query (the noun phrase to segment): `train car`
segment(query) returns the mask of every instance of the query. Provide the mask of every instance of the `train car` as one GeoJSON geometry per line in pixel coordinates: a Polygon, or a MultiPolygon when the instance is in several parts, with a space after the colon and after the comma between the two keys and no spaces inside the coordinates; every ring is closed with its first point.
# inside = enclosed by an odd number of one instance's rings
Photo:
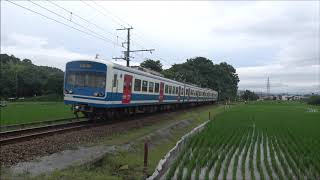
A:
{"type": "Polygon", "coordinates": [[[218,95],[216,91],[210,89],[197,87],[197,86],[176,81],[159,76],[135,69],[116,64],[109,61],[101,61],[78,60],[66,63],[66,68],[64,82],[64,100],[65,104],[72,104],[75,112],[81,112],[87,116],[91,117],[106,117],[111,116],[116,113],[121,114],[126,113],[128,114],[140,111],[156,111],[168,108],[172,108],[183,105],[192,105],[215,102],[218,95]]]}

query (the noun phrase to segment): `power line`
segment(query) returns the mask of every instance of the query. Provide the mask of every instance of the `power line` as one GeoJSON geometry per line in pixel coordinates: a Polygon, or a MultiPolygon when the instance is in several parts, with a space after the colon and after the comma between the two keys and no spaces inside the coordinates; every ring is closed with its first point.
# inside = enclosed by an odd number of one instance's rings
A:
{"type": "Polygon", "coordinates": [[[67,9],[49,0],[45,0],[52,4],[61,9],[62,9],[68,13],[69,13],[77,17],[90,24],[93,25],[99,29],[105,32],[106,32],[111,35],[121,39],[124,40],[124,38],[118,36],[108,31],[96,24],[91,22],[88,20],[82,17],[67,9]]]}
{"type": "MultiPolygon", "coordinates": [[[[96,6],[100,8],[107,13],[116,18],[111,18],[114,19],[113,21],[124,28],[127,27],[132,27],[132,25],[131,25],[122,19],[118,16],[112,13],[108,10],[96,2],[94,1],[92,1],[96,6]],[[115,20],[116,19],[118,19],[119,22],[120,20],[123,24],[120,23],[115,20]],[[124,24],[126,25],[123,25],[124,24]]],[[[97,10],[99,12],[103,14],[101,15],[107,16],[107,15],[103,13],[99,10],[88,3],[82,0],[80,0],[84,3],[89,6],[93,9],[97,10]]],[[[136,44],[142,48],[142,49],[146,49],[145,48],[141,43],[137,43],[136,39],[135,41],[134,39],[135,44],[136,44]]]]}
{"type": "Polygon", "coordinates": [[[130,30],[134,29],[132,28],[134,27],[128,27],[130,28],[126,28],[116,29],[119,30],[126,30],[127,32],[127,41],[125,42],[127,45],[127,49],[128,50],[124,51],[124,55],[126,56],[122,57],[116,57],[112,59],[122,59],[126,61],[126,66],[129,67],[130,65],[129,66],[130,58],[130,52],[140,52],[147,51],[151,53],[156,49],[146,49],[134,50],[130,50],[130,30]]]}
{"type": "Polygon", "coordinates": [[[99,34],[92,30],[82,25],[75,22],[70,19],[70,20],[63,16],[51,10],[36,3],[30,0],[28,0],[28,1],[37,6],[50,12],[62,18],[75,24],[78,26],[83,27],[81,28],[85,29],[90,32],[97,35],[98,36],[102,37],[102,38],[107,40],[108,41],[113,42],[111,43],[118,44],[116,43],[110,39],[104,36],[99,34]]]}
{"type": "MultiPolygon", "coordinates": [[[[124,26],[128,25],[128,27],[132,27],[131,25],[114,14],[112,13],[108,10],[99,4],[94,1],[92,1],[94,4],[103,10],[107,13],[114,17],[116,17],[111,19],[115,19],[115,18],[122,22],[123,24],[120,23],[114,20],[113,21],[124,28],[126,27],[124,26]],[[125,24],[127,24],[126,25],[122,25],[125,24]]],[[[145,48],[141,43],[136,40],[131,40],[131,42],[135,47],[135,44],[140,47],[140,48],[145,49],[145,48]],[[132,43],[133,41],[134,43],[134,44],[132,43]]],[[[84,3],[89,6],[93,9],[98,11],[101,14],[105,16],[107,16],[106,14],[102,12],[98,9],[94,7],[86,2],[82,0],[80,0],[84,3]]],[[[143,39],[145,39],[143,33],[135,31],[134,34],[139,36],[143,39]]],[[[158,46],[159,48],[159,44],[154,41],[151,41],[152,44],[158,46]]],[[[160,59],[170,64],[170,62],[160,57],[160,58],[158,57],[157,59],[160,59]]],[[[135,54],[137,54],[136,52],[135,54]]],[[[171,52],[170,54],[172,54],[171,52]]]]}
{"type": "Polygon", "coordinates": [[[101,8],[106,11],[106,12],[110,14],[116,18],[120,21],[124,23],[125,24],[127,24],[124,26],[132,27],[132,25],[131,25],[120,18],[109,11],[102,6],[97,3],[98,2],[92,1],[95,5],[101,8]]]}
{"type": "MultiPolygon", "coordinates": [[[[81,2],[82,2],[91,8],[95,10],[106,17],[109,17],[107,15],[102,12],[102,11],[96,8],[85,1],[81,0],[81,2]]],[[[117,24],[121,26],[122,27],[126,27],[121,24],[113,20],[111,21],[113,21],[117,24]]]]}
{"type": "Polygon", "coordinates": [[[109,43],[111,42],[106,40],[105,39],[95,35],[82,30],[67,24],[57,20],[53,18],[47,16],[31,9],[18,4],[13,2],[9,0],[5,0],[17,6],[29,11],[39,15],[46,18],[56,22],[63,25],[78,31],[83,33],[94,37],[109,43]]]}

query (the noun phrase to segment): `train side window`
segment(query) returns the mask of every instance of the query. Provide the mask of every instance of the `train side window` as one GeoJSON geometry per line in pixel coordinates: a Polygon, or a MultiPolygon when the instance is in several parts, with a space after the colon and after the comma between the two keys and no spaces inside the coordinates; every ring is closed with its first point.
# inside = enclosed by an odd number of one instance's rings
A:
{"type": "Polygon", "coordinates": [[[172,94],[172,86],[169,86],[169,94],[172,94]]]}
{"type": "Polygon", "coordinates": [[[155,83],[155,93],[158,93],[159,91],[159,83],[155,83]]]}
{"type": "Polygon", "coordinates": [[[148,81],[143,81],[142,86],[142,90],[143,92],[147,92],[148,88],[148,81]]]}
{"type": "Polygon", "coordinates": [[[176,94],[178,94],[178,87],[176,87],[176,94]]]}
{"type": "Polygon", "coordinates": [[[153,93],[154,89],[154,82],[149,82],[149,92],[153,93]]]}
{"type": "Polygon", "coordinates": [[[134,91],[141,91],[141,80],[139,79],[135,79],[134,84],[134,91]]]}
{"type": "Polygon", "coordinates": [[[165,85],[165,93],[168,94],[168,85],[165,85]]]}
{"type": "Polygon", "coordinates": [[[116,87],[117,85],[117,74],[114,74],[113,83],[113,87],[116,87]]]}

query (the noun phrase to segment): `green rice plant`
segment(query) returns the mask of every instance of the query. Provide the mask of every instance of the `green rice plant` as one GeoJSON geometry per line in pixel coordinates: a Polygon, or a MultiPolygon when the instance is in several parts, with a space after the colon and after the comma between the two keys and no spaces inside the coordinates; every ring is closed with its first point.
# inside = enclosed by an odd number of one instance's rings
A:
{"type": "Polygon", "coordinates": [[[261,151],[262,135],[260,131],[258,132],[257,143],[257,152],[256,163],[257,167],[260,177],[261,180],[265,180],[266,178],[261,165],[262,161],[261,163],[261,151]]]}
{"type": "Polygon", "coordinates": [[[201,146],[199,147],[194,147],[196,148],[192,154],[191,158],[188,165],[187,166],[187,172],[185,180],[186,179],[191,179],[192,172],[194,169],[196,165],[196,162],[200,155],[201,155],[200,148],[201,150],[201,146]]]}
{"type": "Polygon", "coordinates": [[[246,132],[247,131],[245,135],[242,143],[240,143],[238,151],[236,155],[235,154],[235,158],[233,166],[233,180],[236,180],[237,179],[236,175],[238,167],[239,162],[239,158],[242,151],[245,146],[249,141],[250,143],[250,137],[249,139],[250,135],[250,129],[246,128],[246,132]]]}
{"type": "Polygon", "coordinates": [[[246,140],[247,139],[245,139],[248,132],[247,129],[244,128],[240,133],[239,138],[237,138],[237,143],[236,141],[232,148],[230,152],[228,154],[228,158],[227,156],[226,162],[224,167],[224,171],[223,178],[225,180],[227,179],[228,168],[230,164],[233,157],[235,158],[236,154],[235,153],[238,148],[242,142],[246,140]]]}
{"type": "Polygon", "coordinates": [[[297,141],[297,137],[296,137],[289,131],[288,130],[288,134],[292,144],[292,146],[298,154],[303,155],[301,156],[300,157],[299,166],[304,169],[303,170],[304,176],[305,176],[309,179],[317,179],[317,177],[316,166],[313,164],[316,164],[313,159],[315,157],[310,157],[310,150],[308,150],[308,147],[304,147],[304,149],[303,150],[300,144],[302,143],[298,142],[297,141]]]}
{"type": "Polygon", "coordinates": [[[275,154],[272,142],[272,140],[274,137],[275,136],[271,136],[268,140],[269,151],[270,153],[271,160],[271,164],[275,172],[280,180],[283,180],[284,178],[284,177],[280,169],[280,168],[277,163],[275,158],[275,154]]]}
{"type": "Polygon", "coordinates": [[[243,179],[246,179],[245,170],[246,166],[244,165],[246,165],[246,161],[249,148],[252,143],[252,137],[254,134],[254,130],[252,127],[252,133],[250,133],[249,140],[247,144],[245,146],[244,152],[242,156],[241,168],[242,176],[243,179]]]}
{"type": "Polygon", "coordinates": [[[212,156],[208,164],[207,169],[205,173],[205,179],[209,179],[209,173],[212,168],[215,164],[219,158],[219,153],[225,151],[226,147],[229,143],[235,136],[236,135],[235,131],[231,134],[227,134],[230,136],[221,136],[220,141],[217,142],[218,145],[220,145],[219,149],[215,152],[212,153],[212,156]]]}
{"type": "Polygon", "coordinates": [[[287,141],[287,137],[283,134],[279,134],[278,137],[278,143],[280,150],[284,152],[285,153],[283,153],[289,166],[292,170],[293,173],[295,174],[296,178],[300,179],[304,178],[302,176],[301,170],[298,168],[298,164],[296,162],[296,156],[293,152],[293,149],[289,148],[287,148],[288,146],[286,142],[287,141]]]}
{"type": "Polygon", "coordinates": [[[169,171],[166,177],[167,180],[173,179],[172,178],[174,175],[178,166],[179,166],[180,161],[185,157],[186,149],[183,149],[182,151],[177,158],[173,163],[171,166],[169,171]]]}
{"type": "Polygon", "coordinates": [[[270,179],[271,180],[273,180],[272,170],[269,163],[268,158],[267,143],[267,137],[268,139],[267,133],[264,133],[263,138],[263,142],[264,158],[264,164],[266,168],[268,175],[270,179]]]}
{"type": "Polygon", "coordinates": [[[217,180],[221,169],[222,164],[224,161],[227,156],[228,158],[228,156],[232,150],[232,148],[230,147],[235,146],[233,145],[237,143],[236,142],[242,137],[238,134],[241,134],[241,131],[240,130],[236,130],[236,132],[234,138],[231,139],[228,145],[223,151],[220,155],[219,157],[216,165],[214,171],[215,172],[214,175],[213,179],[216,180],[217,180]]]}
{"type": "Polygon", "coordinates": [[[249,165],[250,171],[251,179],[255,180],[256,178],[255,179],[254,168],[254,164],[253,160],[254,156],[254,152],[257,138],[257,132],[255,129],[254,132],[252,139],[252,143],[250,147],[249,161],[249,165]]]}
{"type": "Polygon", "coordinates": [[[210,170],[214,171],[214,179],[221,176],[220,171],[225,179],[229,171],[228,169],[233,158],[232,171],[232,177],[236,180],[238,165],[243,178],[255,179],[256,170],[259,174],[260,179],[302,179],[306,178],[313,179],[320,179],[320,133],[319,129],[320,125],[319,116],[320,113],[310,113],[306,112],[307,105],[301,103],[285,102],[249,102],[251,103],[237,105],[230,109],[217,115],[214,122],[209,122],[203,130],[190,139],[190,144],[185,147],[189,150],[185,153],[189,158],[187,162],[185,158],[174,164],[177,174],[181,178],[190,178],[192,172],[195,172],[195,178],[198,179],[202,168],[206,167],[205,174],[205,179],[209,179],[209,174],[210,170]],[[184,167],[187,169],[187,173],[181,176],[184,167]],[[246,174],[248,166],[250,170],[250,174],[246,174]],[[267,169],[264,173],[263,165],[267,169]],[[239,159],[243,155],[241,163],[239,159]]]}
{"type": "Polygon", "coordinates": [[[291,133],[289,129],[288,132],[290,139],[291,137],[291,141],[299,153],[303,154],[302,158],[302,162],[305,169],[305,173],[308,178],[313,179],[317,179],[318,175],[317,170],[318,169],[317,165],[319,161],[318,156],[314,153],[312,152],[317,152],[317,150],[312,150],[314,149],[306,144],[308,143],[303,143],[306,141],[297,135],[296,137],[292,131],[291,133]],[[300,144],[303,144],[304,147],[302,148],[300,144]]]}
{"type": "Polygon", "coordinates": [[[274,138],[270,139],[273,141],[271,142],[275,151],[275,153],[276,153],[282,168],[283,168],[285,174],[284,178],[285,177],[290,180],[294,179],[293,178],[290,173],[287,165],[285,162],[285,159],[284,159],[277,143],[277,140],[274,138]]]}

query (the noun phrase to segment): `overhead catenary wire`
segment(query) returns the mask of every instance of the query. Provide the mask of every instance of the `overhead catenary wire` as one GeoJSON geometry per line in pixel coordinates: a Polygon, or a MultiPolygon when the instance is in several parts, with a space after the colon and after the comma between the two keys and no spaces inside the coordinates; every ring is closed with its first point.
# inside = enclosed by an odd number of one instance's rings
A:
{"type": "Polygon", "coordinates": [[[132,27],[132,25],[131,25],[120,18],[112,13],[102,6],[97,3],[98,2],[92,1],[95,5],[101,8],[107,12],[109,14],[113,16],[120,21],[125,24],[127,25],[125,26],[132,27]]]}
{"type": "MultiPolygon", "coordinates": [[[[64,19],[71,22],[76,25],[84,29],[85,29],[90,32],[96,35],[101,37],[101,38],[111,42],[111,43],[116,44],[116,42],[115,42],[109,38],[106,37],[86,27],[80,24],[70,20],[67,18],[47,8],[30,0],[28,0],[28,1],[37,6],[48,11],[49,12],[55,14],[55,15],[64,19]]],[[[119,45],[118,45],[118,46],[122,47],[119,45]]]]}
{"type": "MultiPolygon", "coordinates": [[[[46,15],[19,4],[15,2],[9,1],[11,0],[6,0],[6,1],[11,3],[22,8],[39,15],[43,17],[56,22],[63,25],[78,31],[88,35],[104,41],[112,44],[119,47],[124,48],[122,45],[120,45],[118,41],[116,42],[84,26],[76,22],[72,21],[64,16],[53,11],[30,0],[29,1],[34,4],[43,9],[44,9],[69,22],[71,22],[77,26],[82,27],[80,28],[76,27],[62,21],[60,21],[54,18],[47,16],[46,15]]],[[[59,5],[58,4],[47,0],[49,2],[59,8],[71,14],[76,17],[81,19],[86,22],[93,25],[101,30],[105,30],[104,29],[95,23],[91,22],[90,21],[71,11],[59,5]]],[[[101,14],[105,16],[107,16],[107,15],[91,5],[84,1],[81,1],[84,3],[94,9],[101,14]]],[[[144,46],[143,46],[135,40],[133,45],[136,46],[136,45],[141,47],[144,48],[144,46]]],[[[134,54],[142,58],[143,59],[148,58],[144,56],[139,54],[140,53],[135,52],[134,54]]],[[[155,58],[166,62],[170,65],[171,63],[163,58],[159,57],[155,58]]],[[[120,37],[111,33],[109,33],[116,37],[120,39],[124,39],[120,37]]],[[[122,20],[123,19],[117,18],[120,20],[125,23],[129,25],[129,24],[122,20]]],[[[116,23],[119,25],[123,27],[123,25],[119,23],[116,23]]],[[[104,11],[108,11],[104,8],[103,9],[104,11]]],[[[112,15],[116,18],[118,16],[112,15]]],[[[96,2],[95,5],[99,5],[96,2]]],[[[142,37],[141,35],[138,36],[142,37]]]]}
{"type": "MultiPolygon", "coordinates": [[[[102,12],[102,11],[106,12],[106,13],[111,15],[113,20],[111,20],[120,26],[124,28],[127,27],[132,27],[132,25],[128,23],[116,15],[112,13],[108,10],[96,2],[94,1],[90,1],[93,3],[98,7],[102,9],[103,10],[100,10],[92,5],[91,5],[87,2],[83,0],[81,0],[82,2],[91,8],[95,10],[104,16],[108,17],[109,16],[102,12]],[[122,23],[122,24],[119,22],[120,20],[122,23]]],[[[135,40],[130,40],[135,43],[132,45],[134,46],[138,46],[142,48],[142,49],[146,49],[146,48],[135,40]]],[[[124,40],[123,37],[122,39],[124,40]]]]}
{"type": "MultiPolygon", "coordinates": [[[[87,2],[83,0],[80,1],[82,2],[94,10],[98,12],[104,16],[107,17],[109,16],[107,15],[100,10],[91,5],[87,2]]],[[[124,28],[125,26],[118,22],[114,20],[111,21],[113,21],[120,26],[124,28]]]]}
{"type": "Polygon", "coordinates": [[[78,15],[72,11],[65,8],[50,0],[45,0],[57,7],[61,9],[62,9],[68,13],[69,13],[75,16],[88,23],[103,31],[104,32],[105,32],[120,39],[125,40],[125,39],[114,34],[108,31],[95,23],[92,22],[84,18],[79,15],[78,15]]]}
{"type": "Polygon", "coordinates": [[[39,15],[43,17],[51,20],[68,27],[72,29],[76,30],[83,33],[96,38],[104,41],[110,43],[114,43],[109,41],[111,40],[107,40],[105,39],[88,32],[75,27],[67,24],[63,22],[62,22],[50,17],[38,12],[31,9],[23,6],[14,2],[13,2],[9,0],[5,0],[8,2],[24,9],[39,15]]]}

